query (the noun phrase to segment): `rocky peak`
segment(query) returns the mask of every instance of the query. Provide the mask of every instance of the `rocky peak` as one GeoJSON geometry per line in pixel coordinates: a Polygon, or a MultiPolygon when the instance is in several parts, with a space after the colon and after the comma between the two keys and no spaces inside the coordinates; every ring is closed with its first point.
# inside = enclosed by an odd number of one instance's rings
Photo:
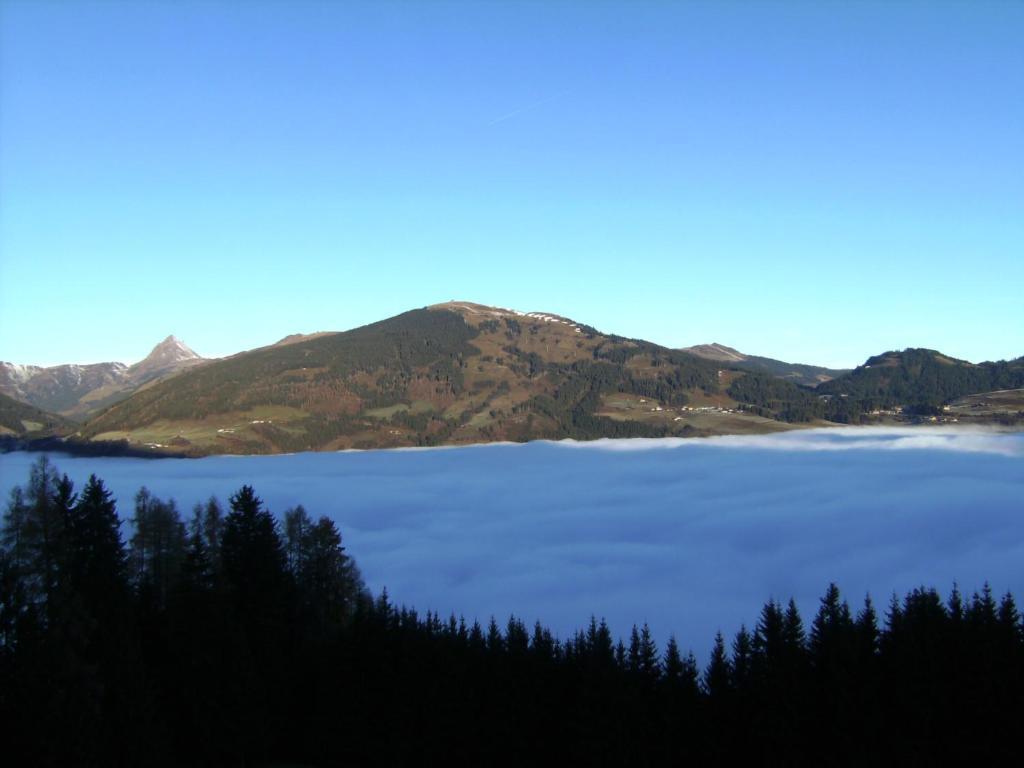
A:
{"type": "Polygon", "coordinates": [[[133,376],[151,376],[181,367],[184,367],[203,360],[197,353],[172,334],[157,344],[145,359],[131,366],[131,372],[133,376]]]}

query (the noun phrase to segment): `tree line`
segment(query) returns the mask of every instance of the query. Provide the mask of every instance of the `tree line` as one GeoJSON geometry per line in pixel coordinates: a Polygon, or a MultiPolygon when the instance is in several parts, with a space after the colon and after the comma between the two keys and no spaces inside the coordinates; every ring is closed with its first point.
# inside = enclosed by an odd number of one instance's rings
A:
{"type": "Polygon", "coordinates": [[[482,624],[394,605],[385,591],[371,596],[334,523],[296,506],[276,518],[248,485],[222,503],[213,498],[183,516],[173,501],[139,489],[125,539],[115,500],[95,475],[80,490],[43,457],[33,466],[26,485],[13,489],[4,515],[0,551],[0,719],[6,734],[0,745],[5,765],[362,765],[552,763],[606,765],[669,765],[718,761],[827,765],[926,764],[939,761],[1010,762],[1019,750],[1013,736],[1024,708],[1024,626],[1011,594],[996,598],[988,587],[968,597],[955,588],[947,598],[924,586],[891,601],[880,616],[869,597],[854,611],[831,584],[808,625],[793,601],[768,600],[754,623],[727,639],[719,632],[708,660],[699,661],[673,638],[660,648],[644,624],[619,641],[599,619],[562,640],[538,622],[531,627],[516,617],[482,624]]]}

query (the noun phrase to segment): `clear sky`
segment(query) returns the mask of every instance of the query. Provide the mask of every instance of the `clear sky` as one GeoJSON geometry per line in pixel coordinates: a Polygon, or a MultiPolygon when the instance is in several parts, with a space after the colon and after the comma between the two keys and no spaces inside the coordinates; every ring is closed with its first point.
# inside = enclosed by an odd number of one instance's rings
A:
{"type": "Polygon", "coordinates": [[[207,357],[229,354],[297,332],[345,329],[450,298],[563,314],[604,330],[675,346],[713,341],[792,361],[850,367],[883,350],[926,345],[972,361],[1024,355],[1024,2],[601,3],[12,2],[0,0],[0,359],[26,363],[135,361],[171,332],[207,357]]]}

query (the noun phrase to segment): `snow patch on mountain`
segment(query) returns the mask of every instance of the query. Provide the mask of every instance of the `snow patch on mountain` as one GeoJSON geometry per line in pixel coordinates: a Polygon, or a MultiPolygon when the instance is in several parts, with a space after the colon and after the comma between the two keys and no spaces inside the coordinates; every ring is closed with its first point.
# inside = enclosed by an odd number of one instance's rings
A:
{"type": "Polygon", "coordinates": [[[736,349],[717,343],[703,344],[684,348],[680,351],[687,352],[708,359],[725,362],[740,362],[744,361],[748,358],[736,349]]]}
{"type": "Polygon", "coordinates": [[[563,324],[568,326],[577,333],[583,332],[579,324],[571,319],[561,316],[543,312],[525,312],[508,308],[482,305],[471,302],[451,301],[446,303],[435,305],[430,309],[443,309],[463,312],[467,314],[497,317],[513,317],[537,320],[547,323],[563,324]]]}

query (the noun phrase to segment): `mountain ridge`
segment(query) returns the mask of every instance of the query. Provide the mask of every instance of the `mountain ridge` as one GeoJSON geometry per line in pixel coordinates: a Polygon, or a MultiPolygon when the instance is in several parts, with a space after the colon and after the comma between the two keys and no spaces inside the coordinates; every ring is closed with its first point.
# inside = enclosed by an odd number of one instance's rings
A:
{"type": "Polygon", "coordinates": [[[107,362],[88,364],[63,364],[52,366],[37,366],[0,362],[0,393],[37,408],[63,417],[81,421],[114,403],[129,396],[148,383],[207,361],[174,336],[170,335],[154,346],[144,359],[130,365],[119,362],[107,362]]]}
{"type": "MultiPolygon", "coordinates": [[[[942,416],[944,404],[994,388],[1024,387],[1024,361],[970,364],[931,350],[911,349],[874,356],[862,366],[823,382],[823,368],[749,356],[719,343],[680,350],[604,332],[565,316],[547,312],[527,312],[464,301],[450,301],[417,309],[346,331],[291,334],[272,344],[216,360],[204,360],[172,335],[163,340],[145,360],[129,368],[153,377],[90,413],[75,439],[112,441],[192,455],[370,448],[570,438],[691,436],[762,432],[833,423],[859,423],[921,415],[942,416]],[[169,374],[159,374],[166,362],[180,367],[169,374]]],[[[986,414],[1016,399],[989,398],[986,414]]]]}
{"type": "Polygon", "coordinates": [[[546,312],[526,312],[457,300],[424,307],[347,331],[301,337],[214,361],[146,388],[88,421],[82,435],[101,440],[123,440],[190,453],[254,453],[472,443],[509,440],[753,433],[832,423],[858,423],[871,418],[872,401],[824,394],[763,370],[738,367],[754,357],[726,363],[645,341],[609,334],[564,316],[546,312]]]}
{"type": "Polygon", "coordinates": [[[740,369],[767,373],[803,386],[815,387],[822,383],[849,373],[851,369],[833,369],[821,366],[799,363],[791,363],[762,356],[744,354],[738,350],[719,343],[714,342],[709,344],[703,344],[682,348],[682,350],[708,359],[726,363],[740,369]]]}

